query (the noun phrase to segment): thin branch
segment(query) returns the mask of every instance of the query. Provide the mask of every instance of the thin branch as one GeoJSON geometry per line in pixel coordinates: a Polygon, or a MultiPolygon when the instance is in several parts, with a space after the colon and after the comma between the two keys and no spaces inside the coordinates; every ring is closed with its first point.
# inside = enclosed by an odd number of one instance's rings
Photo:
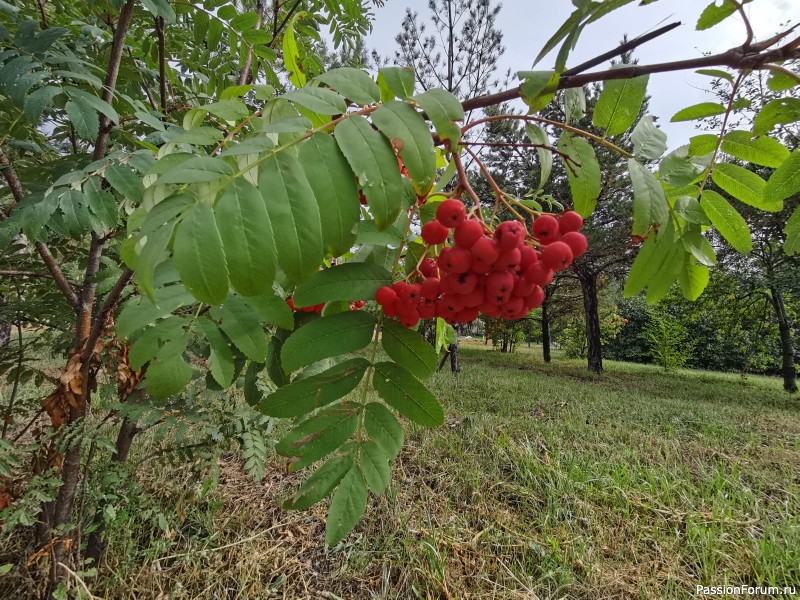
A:
{"type": "Polygon", "coordinates": [[[731,0],[740,14],[743,20],[746,30],[746,40],[743,45],[743,48],[750,48],[754,38],[754,34],[752,26],[742,4],[739,0],[731,0]]]}
{"type": "Polygon", "coordinates": [[[167,98],[166,61],[165,28],[163,16],[155,18],[155,27],[158,40],[159,66],[160,105],[162,114],[167,114],[167,98]]]}
{"type": "MultiPolygon", "coordinates": [[[[644,75],[669,72],[691,70],[712,67],[726,67],[737,70],[761,70],[771,63],[800,59],[800,36],[782,47],[762,52],[744,52],[741,47],[732,49],[722,53],[699,58],[646,65],[633,65],[626,67],[586,73],[572,76],[562,76],[558,85],[558,89],[578,88],[588,84],[597,82],[633,78],[644,75]]],[[[521,88],[518,86],[507,90],[466,100],[462,104],[463,110],[468,111],[496,105],[516,99],[521,96],[521,88]]]]}
{"type": "Polygon", "coordinates": [[[133,271],[127,268],[119,278],[102,305],[96,316],[83,351],[82,360],[84,362],[88,361],[94,346],[102,333],[107,318],[116,305],[123,291],[130,281],[133,275],[133,271]]]}
{"type": "MultiPolygon", "coordinates": [[[[114,34],[108,68],[104,85],[102,99],[110,105],[112,104],[115,92],[123,51],[125,47],[125,39],[130,25],[135,4],[135,0],[128,0],[120,11],[114,34]]],[[[108,138],[111,130],[109,118],[104,114],[100,114],[100,129],[95,144],[93,155],[95,161],[102,159],[106,153],[108,138]]]]}
{"type": "Polygon", "coordinates": [[[616,48],[569,69],[565,71],[561,74],[562,77],[576,75],[601,64],[606,61],[624,54],[679,27],[682,23],[678,21],[665,26],[647,34],[643,35],[621,44],[616,48]]]}
{"type": "MultiPolygon", "coordinates": [[[[251,44],[248,44],[248,51],[245,62],[239,73],[238,85],[246,85],[250,80],[250,71],[252,67],[253,53],[253,48],[251,44]]],[[[263,24],[264,16],[266,8],[265,0],[257,0],[256,7],[257,21],[253,28],[255,30],[260,30],[263,24]]]]}
{"type": "Polygon", "coordinates": [[[465,190],[473,201],[476,211],[481,223],[485,223],[481,213],[481,204],[480,199],[472,187],[467,178],[465,170],[459,153],[453,151],[452,155],[452,159],[455,163],[459,181],[459,186],[465,190]]]}

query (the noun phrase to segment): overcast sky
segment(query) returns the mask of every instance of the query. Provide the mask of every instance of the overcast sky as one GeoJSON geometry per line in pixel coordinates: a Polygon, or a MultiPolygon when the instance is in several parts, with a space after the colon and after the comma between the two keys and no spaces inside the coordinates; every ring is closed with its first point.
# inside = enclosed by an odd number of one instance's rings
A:
{"type": "MultiPolygon", "coordinates": [[[[661,0],[643,7],[633,3],[586,27],[567,65],[575,65],[615,47],[625,34],[633,38],[675,21],[683,22],[679,28],[638,48],[635,55],[642,64],[700,57],[705,52],[720,52],[744,42],[745,30],[738,14],[709,30],[701,32],[695,30],[696,21],[709,0],[661,0]]],[[[501,61],[502,72],[509,68],[513,71],[530,69],[540,48],[567,18],[574,8],[570,0],[503,0],[497,25],[504,35],[505,53],[501,61]]],[[[649,87],[651,114],[657,116],[673,148],[686,142],[693,132],[692,124],[670,124],[669,120],[680,108],[712,99],[706,92],[710,79],[692,72],[651,75],[649,87]]],[[[394,37],[398,32],[407,7],[419,13],[422,20],[428,20],[427,0],[388,0],[383,9],[376,9],[374,28],[367,41],[368,47],[375,48],[384,56],[393,56],[395,46],[394,37]]],[[[781,29],[783,24],[800,22],[800,0],[754,0],[745,6],[758,40],[767,38],[781,29]]],[[[556,50],[537,65],[537,69],[552,69],[556,50]]]]}

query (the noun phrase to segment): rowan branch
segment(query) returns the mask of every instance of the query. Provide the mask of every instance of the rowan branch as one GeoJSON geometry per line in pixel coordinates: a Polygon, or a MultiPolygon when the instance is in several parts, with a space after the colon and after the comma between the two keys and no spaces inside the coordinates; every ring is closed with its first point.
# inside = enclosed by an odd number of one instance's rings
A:
{"type": "MultiPolygon", "coordinates": [[[[771,63],[800,59],[800,36],[785,45],[772,50],[758,51],[747,51],[741,47],[731,49],[725,52],[705,57],[645,65],[636,65],[606,70],[573,75],[561,75],[557,89],[579,88],[591,83],[622,79],[628,79],[651,74],[715,67],[726,67],[736,70],[757,70],[768,69],[771,63]]],[[[521,97],[521,85],[507,90],[466,100],[461,104],[465,112],[496,105],[516,99],[521,97]]]]}
{"type": "Polygon", "coordinates": [[[157,17],[155,20],[155,28],[158,40],[159,66],[159,79],[160,103],[161,113],[167,115],[167,97],[168,93],[167,89],[166,72],[166,53],[165,30],[165,25],[163,17],[157,17]]]}
{"type": "Polygon", "coordinates": [[[122,293],[132,278],[134,273],[131,269],[126,269],[119,278],[114,286],[107,296],[95,318],[81,357],[82,362],[87,362],[91,356],[94,347],[96,343],[103,331],[107,317],[116,306],[122,293]]]}
{"type": "MultiPolygon", "coordinates": [[[[108,68],[104,85],[102,99],[110,105],[112,104],[115,92],[123,51],[125,47],[125,39],[130,25],[135,4],[135,0],[128,0],[121,9],[114,34],[108,68]]],[[[95,161],[102,159],[106,153],[108,138],[111,130],[109,118],[104,114],[99,114],[100,129],[95,144],[93,155],[95,161]]]]}

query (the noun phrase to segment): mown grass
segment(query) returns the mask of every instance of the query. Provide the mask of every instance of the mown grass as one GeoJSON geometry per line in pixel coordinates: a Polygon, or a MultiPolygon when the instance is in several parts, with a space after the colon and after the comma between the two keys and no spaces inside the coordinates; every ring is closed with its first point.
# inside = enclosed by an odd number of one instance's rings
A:
{"type": "Polygon", "coordinates": [[[281,512],[278,501],[298,485],[302,477],[285,474],[283,461],[275,458],[263,482],[256,484],[243,475],[238,459],[230,455],[221,462],[220,485],[200,502],[191,502],[195,489],[186,469],[151,463],[141,475],[142,486],[166,514],[179,505],[183,520],[166,533],[134,518],[113,534],[105,566],[92,586],[94,593],[107,598],[359,598],[693,598],[696,584],[800,585],[800,400],[784,393],[777,379],[687,371],[666,373],[650,366],[608,362],[603,376],[590,375],[581,362],[557,358],[549,365],[523,347],[514,355],[496,353],[476,343],[462,346],[462,372],[456,376],[444,371],[433,376],[429,383],[448,411],[446,427],[433,431],[410,427],[406,446],[393,468],[393,485],[384,497],[371,500],[366,518],[342,544],[327,553],[323,545],[325,505],[303,513],[281,512]]]}

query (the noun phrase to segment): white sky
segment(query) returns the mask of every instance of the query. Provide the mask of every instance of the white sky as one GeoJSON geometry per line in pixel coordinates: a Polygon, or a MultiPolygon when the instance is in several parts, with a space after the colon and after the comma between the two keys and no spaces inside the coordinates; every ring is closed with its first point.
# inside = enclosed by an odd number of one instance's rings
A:
{"type": "MultiPolygon", "coordinates": [[[[700,57],[706,52],[715,53],[742,44],[745,38],[745,30],[741,19],[737,14],[710,30],[699,32],[694,29],[697,19],[710,0],[661,0],[644,7],[632,3],[586,28],[568,62],[568,66],[579,64],[618,45],[624,34],[633,38],[675,21],[683,22],[679,28],[638,48],[634,55],[644,64],[700,57]]],[[[511,68],[512,72],[529,69],[540,48],[567,18],[574,8],[570,0],[503,0],[497,27],[503,32],[506,51],[501,60],[501,71],[511,68]]],[[[648,91],[651,96],[650,113],[658,117],[663,130],[669,135],[669,147],[675,147],[687,142],[693,131],[691,123],[670,124],[669,119],[680,109],[699,102],[714,100],[707,92],[710,79],[692,72],[651,75],[648,91]]],[[[369,48],[376,48],[382,56],[393,57],[395,46],[394,37],[399,31],[406,7],[418,12],[421,20],[428,20],[427,0],[388,0],[383,9],[377,9],[373,31],[366,41],[369,48]]],[[[757,39],[764,40],[783,28],[782,24],[800,22],[800,0],[754,0],[745,6],[757,39]]],[[[537,69],[552,69],[556,50],[537,65],[537,69]]]]}

